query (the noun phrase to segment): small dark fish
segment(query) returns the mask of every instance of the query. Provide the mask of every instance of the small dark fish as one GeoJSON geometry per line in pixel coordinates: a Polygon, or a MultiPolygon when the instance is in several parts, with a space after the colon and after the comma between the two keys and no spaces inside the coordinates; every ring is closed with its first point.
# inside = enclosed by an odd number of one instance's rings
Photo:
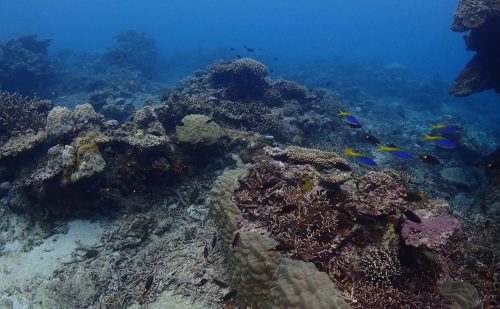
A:
{"type": "Polygon", "coordinates": [[[214,232],[212,239],[211,246],[211,248],[213,251],[217,243],[217,234],[214,232]]]}
{"type": "Polygon", "coordinates": [[[414,212],[406,208],[404,208],[403,211],[404,214],[407,218],[409,220],[416,223],[420,223],[422,222],[419,216],[414,213],[414,212]]]}
{"type": "Polygon", "coordinates": [[[425,198],[425,194],[423,191],[417,192],[406,191],[402,194],[402,198],[407,201],[420,201],[424,199],[425,198]]]}
{"type": "Polygon", "coordinates": [[[484,221],[483,223],[481,223],[480,227],[482,230],[486,230],[487,229],[491,226],[491,221],[489,220],[484,221]]]}
{"type": "Polygon", "coordinates": [[[286,252],[294,249],[295,247],[291,245],[282,243],[283,244],[279,244],[269,249],[268,251],[273,251],[286,252]]]}
{"type": "Polygon", "coordinates": [[[278,60],[278,58],[277,57],[272,58],[275,59],[273,60],[277,62],[278,60]]]}
{"type": "Polygon", "coordinates": [[[234,289],[233,289],[223,296],[222,300],[225,302],[229,301],[230,300],[235,296],[237,295],[237,291],[234,289]]]}
{"type": "Polygon", "coordinates": [[[196,284],[195,285],[195,286],[200,287],[204,285],[208,282],[208,279],[207,278],[203,278],[196,284]]]}
{"type": "Polygon", "coordinates": [[[121,62],[123,59],[125,55],[121,53],[119,53],[118,55],[117,53],[116,60],[117,62],[121,62]]]}
{"type": "Polygon", "coordinates": [[[271,67],[269,70],[269,73],[273,73],[274,71],[271,67]]]}
{"type": "Polygon", "coordinates": [[[213,278],[212,279],[213,283],[222,288],[227,288],[229,285],[223,281],[213,278]]]}
{"type": "Polygon", "coordinates": [[[440,164],[440,161],[434,156],[426,154],[423,155],[419,157],[424,163],[425,163],[433,165],[437,165],[440,164]]]}
{"type": "Polygon", "coordinates": [[[372,144],[376,145],[380,144],[380,140],[374,136],[368,133],[365,133],[367,134],[363,134],[365,135],[363,136],[366,141],[372,144]]]}
{"type": "Polygon", "coordinates": [[[233,51],[237,50],[233,47],[232,47],[228,50],[233,51]]]}
{"type": "Polygon", "coordinates": [[[203,256],[205,260],[208,258],[208,254],[209,254],[207,245],[205,245],[203,252],[203,256]]]}
{"type": "Polygon", "coordinates": [[[352,171],[352,170],[349,165],[348,165],[345,163],[338,161],[334,163],[333,166],[337,169],[341,171],[352,171]]]}
{"type": "Polygon", "coordinates": [[[90,258],[97,257],[99,255],[99,251],[95,249],[89,249],[85,254],[85,258],[89,259],[90,258]]]}
{"type": "Polygon", "coordinates": [[[326,85],[328,86],[332,84],[332,82],[327,82],[326,85]]]}
{"type": "Polygon", "coordinates": [[[276,211],[276,212],[282,214],[290,213],[290,212],[294,211],[297,207],[297,205],[289,204],[276,211]]]}
{"type": "Polygon", "coordinates": [[[237,245],[238,247],[238,245],[240,241],[240,234],[238,231],[234,236],[232,242],[232,246],[233,250],[237,245]]]}
{"type": "Polygon", "coordinates": [[[242,55],[237,54],[236,57],[239,59],[243,58],[240,56],[242,55]]]}
{"type": "Polygon", "coordinates": [[[148,80],[152,80],[152,76],[148,76],[147,79],[148,80]]]}
{"type": "Polygon", "coordinates": [[[153,281],[153,276],[151,275],[152,276],[148,276],[146,281],[145,286],[143,290],[142,296],[145,296],[149,291],[152,285],[153,281]]]}
{"type": "Polygon", "coordinates": [[[390,144],[389,144],[386,146],[393,148],[399,148],[399,147],[392,143],[390,144]]]}

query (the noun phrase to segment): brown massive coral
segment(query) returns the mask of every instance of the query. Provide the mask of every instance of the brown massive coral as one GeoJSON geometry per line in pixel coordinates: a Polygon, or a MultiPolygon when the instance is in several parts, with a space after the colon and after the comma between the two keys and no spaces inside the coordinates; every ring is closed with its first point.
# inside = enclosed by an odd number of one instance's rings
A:
{"type": "Polygon", "coordinates": [[[470,31],[464,36],[467,49],[476,51],[476,54],[457,77],[449,90],[452,95],[459,96],[467,96],[471,94],[493,88],[496,92],[500,92],[500,0],[461,0],[455,13],[452,28],[453,31],[461,32],[470,31]]]}

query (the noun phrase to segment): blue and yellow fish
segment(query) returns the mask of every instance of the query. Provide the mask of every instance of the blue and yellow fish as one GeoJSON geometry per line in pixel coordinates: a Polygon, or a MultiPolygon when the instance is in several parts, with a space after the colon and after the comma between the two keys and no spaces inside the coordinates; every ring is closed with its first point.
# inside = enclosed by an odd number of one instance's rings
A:
{"type": "Polygon", "coordinates": [[[390,146],[379,146],[377,149],[377,150],[382,151],[386,151],[395,156],[404,159],[412,159],[415,157],[410,154],[406,152],[402,149],[393,145],[388,145],[390,146]]]}
{"type": "Polygon", "coordinates": [[[436,124],[431,126],[431,130],[434,130],[442,134],[455,134],[459,132],[460,130],[460,128],[459,127],[454,125],[440,124],[436,124]]]}
{"type": "Polygon", "coordinates": [[[363,165],[370,166],[376,166],[378,165],[374,160],[363,154],[356,152],[353,150],[349,148],[345,148],[347,149],[344,149],[344,154],[350,156],[351,156],[359,163],[363,165]]]}
{"type": "Polygon", "coordinates": [[[420,141],[432,141],[437,146],[446,149],[455,149],[457,146],[454,142],[444,137],[440,136],[434,136],[428,135],[426,134],[424,138],[420,141]]]}
{"type": "Polygon", "coordinates": [[[354,116],[350,113],[339,110],[339,114],[336,116],[339,116],[344,117],[344,118],[349,126],[356,128],[361,128],[361,124],[359,120],[354,116]]]}

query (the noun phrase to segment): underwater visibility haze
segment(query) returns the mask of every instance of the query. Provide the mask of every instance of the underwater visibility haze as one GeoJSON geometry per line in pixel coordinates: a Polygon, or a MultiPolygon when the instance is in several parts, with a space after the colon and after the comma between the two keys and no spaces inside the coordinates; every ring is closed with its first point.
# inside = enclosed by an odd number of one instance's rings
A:
{"type": "Polygon", "coordinates": [[[496,308],[500,306],[500,0],[418,1],[332,1],[318,0],[194,1],[0,0],[0,271],[0,308],[496,308]]]}

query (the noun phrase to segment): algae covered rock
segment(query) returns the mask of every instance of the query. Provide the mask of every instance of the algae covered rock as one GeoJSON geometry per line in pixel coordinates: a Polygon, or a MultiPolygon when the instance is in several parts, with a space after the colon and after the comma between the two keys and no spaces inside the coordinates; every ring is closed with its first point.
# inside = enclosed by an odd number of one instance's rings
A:
{"type": "Polygon", "coordinates": [[[50,140],[61,138],[67,135],[73,131],[75,125],[72,111],[65,107],[55,106],[49,113],[47,117],[47,121],[45,131],[47,138],[50,140]]]}
{"type": "Polygon", "coordinates": [[[92,131],[85,135],[76,139],[76,170],[71,176],[71,182],[77,182],[82,179],[91,177],[103,171],[106,165],[106,163],[99,150],[97,142],[104,138],[97,133],[98,132],[92,131]]]}
{"type": "Polygon", "coordinates": [[[192,115],[185,116],[182,120],[182,125],[176,126],[176,133],[179,141],[183,143],[194,145],[202,144],[203,145],[211,145],[215,143],[223,136],[223,132],[220,126],[216,123],[208,116],[204,115],[190,114],[192,115]]]}

